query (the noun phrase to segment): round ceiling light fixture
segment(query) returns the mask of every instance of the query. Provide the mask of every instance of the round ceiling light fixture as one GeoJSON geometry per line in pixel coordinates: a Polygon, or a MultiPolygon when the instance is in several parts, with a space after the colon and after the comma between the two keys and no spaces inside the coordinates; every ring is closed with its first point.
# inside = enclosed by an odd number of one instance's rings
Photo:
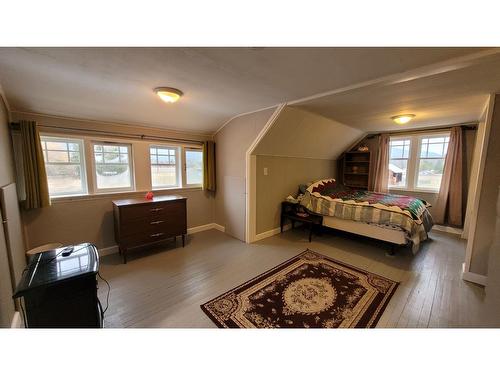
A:
{"type": "Polygon", "coordinates": [[[183,92],[177,89],[169,87],[158,87],[154,89],[154,91],[160,98],[162,100],[167,103],[174,103],[178,101],[183,94],[183,92]]]}
{"type": "Polygon", "coordinates": [[[401,125],[405,124],[412,120],[415,116],[415,114],[401,114],[403,115],[392,116],[391,119],[398,124],[401,125]]]}

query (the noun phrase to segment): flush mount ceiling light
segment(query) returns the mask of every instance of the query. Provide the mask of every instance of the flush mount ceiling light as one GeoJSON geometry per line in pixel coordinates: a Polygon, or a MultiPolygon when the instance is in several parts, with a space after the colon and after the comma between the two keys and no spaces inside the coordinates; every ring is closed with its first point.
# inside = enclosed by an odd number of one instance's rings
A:
{"type": "Polygon", "coordinates": [[[176,103],[183,94],[180,90],[174,88],[166,87],[158,87],[154,89],[154,91],[161,99],[162,100],[167,103],[176,103]]]}
{"type": "Polygon", "coordinates": [[[392,116],[391,119],[395,122],[400,125],[405,124],[412,120],[415,116],[414,114],[401,114],[403,115],[392,116]]]}

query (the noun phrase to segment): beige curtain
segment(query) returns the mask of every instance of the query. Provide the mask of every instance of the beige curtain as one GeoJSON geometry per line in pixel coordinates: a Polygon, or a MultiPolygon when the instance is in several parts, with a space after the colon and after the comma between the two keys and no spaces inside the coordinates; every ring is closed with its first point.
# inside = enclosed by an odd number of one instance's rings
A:
{"type": "Polygon", "coordinates": [[[379,138],[379,147],[376,165],[375,164],[374,174],[375,178],[374,185],[374,191],[379,192],[388,192],[388,184],[389,172],[388,168],[389,160],[389,141],[390,137],[386,134],[382,134],[379,138]]]}
{"type": "Polygon", "coordinates": [[[43,154],[36,122],[32,121],[26,121],[22,120],[20,123],[20,131],[22,140],[23,158],[23,166],[26,198],[24,202],[24,208],[31,209],[49,206],[50,202],[47,179],[43,154]]]}
{"type": "Polygon", "coordinates": [[[212,141],[206,141],[203,145],[203,158],[204,174],[204,178],[203,189],[214,192],[216,191],[216,185],[215,162],[215,143],[212,141]]]}
{"type": "Polygon", "coordinates": [[[463,141],[462,130],[460,126],[452,128],[447,153],[445,160],[444,169],[438,199],[434,211],[434,221],[439,224],[447,224],[461,227],[463,224],[462,195],[463,153],[463,141]]]}

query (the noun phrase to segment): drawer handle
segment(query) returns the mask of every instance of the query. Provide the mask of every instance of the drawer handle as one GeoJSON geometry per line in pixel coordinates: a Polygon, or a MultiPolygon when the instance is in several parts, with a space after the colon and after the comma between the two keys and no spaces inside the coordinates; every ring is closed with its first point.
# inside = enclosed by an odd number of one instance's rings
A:
{"type": "Polygon", "coordinates": [[[164,233],[158,233],[150,235],[150,237],[159,237],[164,235],[164,233]]]}
{"type": "Polygon", "coordinates": [[[149,210],[152,212],[157,212],[163,210],[163,208],[153,208],[149,210]]]}
{"type": "Polygon", "coordinates": [[[159,220],[157,221],[153,221],[149,224],[154,225],[159,224],[165,222],[163,220],[159,220]]]}

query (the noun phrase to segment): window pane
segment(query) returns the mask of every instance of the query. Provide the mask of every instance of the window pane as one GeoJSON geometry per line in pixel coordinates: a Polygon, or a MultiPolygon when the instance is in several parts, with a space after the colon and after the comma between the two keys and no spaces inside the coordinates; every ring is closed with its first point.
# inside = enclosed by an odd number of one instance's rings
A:
{"type": "Polygon", "coordinates": [[[390,160],[389,165],[389,178],[388,185],[391,187],[406,187],[407,169],[407,160],[390,160]]]}
{"type": "Polygon", "coordinates": [[[128,165],[128,154],[120,154],[120,163],[127,163],[128,165]]]}
{"type": "Polygon", "coordinates": [[[120,162],[118,153],[113,153],[105,152],[104,155],[104,163],[109,164],[115,163],[119,163],[120,162]]]}
{"type": "Polygon", "coordinates": [[[421,159],[419,165],[418,177],[417,182],[417,187],[420,188],[439,190],[443,172],[444,164],[444,159],[421,159]]]}
{"type": "Polygon", "coordinates": [[[443,143],[434,144],[430,143],[429,145],[428,152],[428,157],[443,157],[443,143]]]}
{"type": "Polygon", "coordinates": [[[69,143],[68,146],[69,150],[72,151],[79,151],[79,145],[76,143],[69,143]]]}
{"type": "Polygon", "coordinates": [[[403,146],[396,146],[392,145],[390,149],[390,158],[402,158],[403,156],[403,146]]]}
{"type": "Polygon", "coordinates": [[[47,151],[48,155],[48,162],[53,163],[68,163],[69,161],[68,157],[68,153],[65,151],[47,151]]]}
{"type": "Polygon", "coordinates": [[[168,156],[159,154],[158,157],[158,164],[169,164],[169,158],[168,156]]]}
{"type": "Polygon", "coordinates": [[[83,141],[76,139],[68,139],[42,136],[41,139],[42,148],[44,148],[44,157],[49,191],[49,195],[53,197],[58,196],[83,194],[87,194],[87,187],[85,173],[83,150],[83,141]]]}
{"type": "Polygon", "coordinates": [[[124,189],[133,187],[129,153],[130,147],[119,145],[113,145],[107,144],[105,145],[94,145],[94,151],[98,150],[102,150],[102,152],[94,152],[95,167],[96,181],[97,189],[124,189]]]}
{"type": "Polygon", "coordinates": [[[158,187],[177,186],[177,175],[176,166],[172,165],[151,165],[152,185],[154,187],[158,187]]]}
{"type": "Polygon", "coordinates": [[[80,163],[80,153],[78,152],[70,152],[69,154],[71,164],[72,163],[80,163]]]}
{"type": "Polygon", "coordinates": [[[103,145],[104,152],[107,152],[118,153],[120,148],[119,146],[111,145],[103,145]]]}
{"type": "Polygon", "coordinates": [[[129,165],[123,164],[96,164],[97,187],[100,189],[117,188],[126,188],[131,187],[131,178],[130,169],[129,165]]]}
{"type": "Polygon", "coordinates": [[[67,143],[65,142],[47,142],[47,149],[50,150],[57,150],[66,151],[67,149],[67,143]]]}
{"type": "Polygon", "coordinates": [[[76,194],[85,192],[86,189],[83,187],[82,170],[81,165],[55,165],[46,165],[46,170],[48,182],[49,192],[51,196],[76,194]]]}
{"type": "Polygon", "coordinates": [[[203,160],[202,151],[186,150],[186,184],[203,184],[203,160]]]}
{"type": "Polygon", "coordinates": [[[103,155],[102,153],[95,153],[95,162],[98,163],[102,163],[104,162],[103,155]]]}

